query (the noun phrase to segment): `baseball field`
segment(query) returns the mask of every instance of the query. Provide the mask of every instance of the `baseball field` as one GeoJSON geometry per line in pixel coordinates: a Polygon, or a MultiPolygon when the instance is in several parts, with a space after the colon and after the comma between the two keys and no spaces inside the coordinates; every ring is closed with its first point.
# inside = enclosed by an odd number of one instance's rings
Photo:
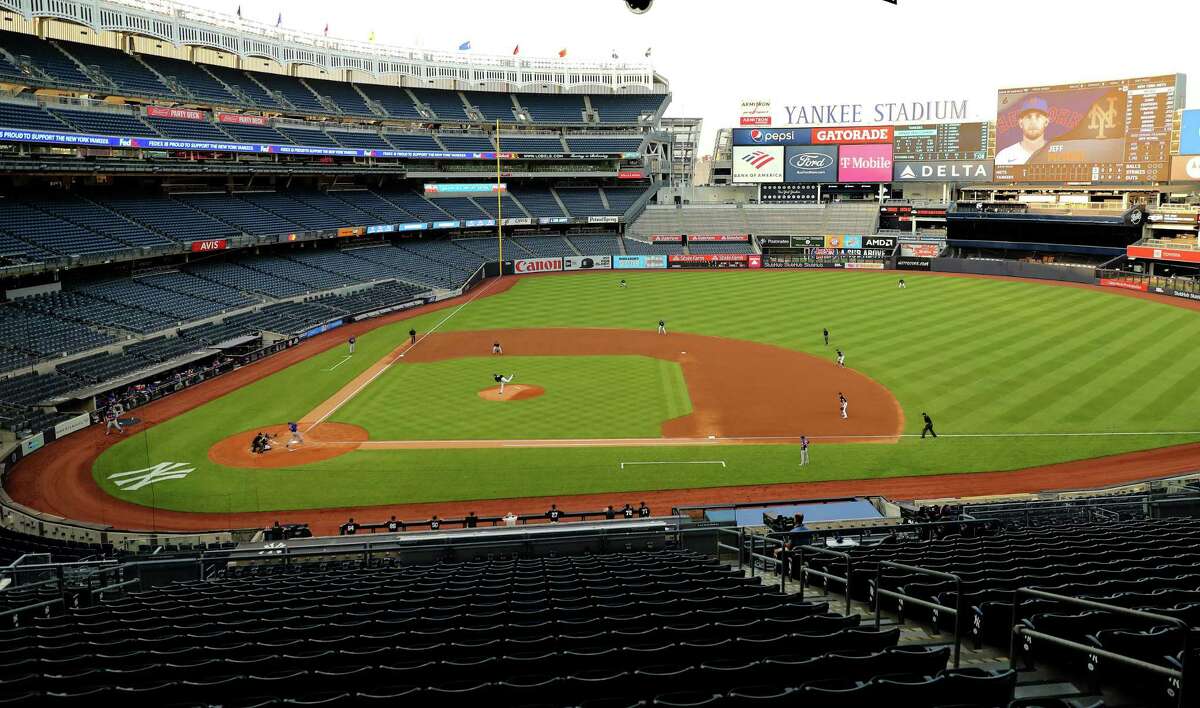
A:
{"type": "Polygon", "coordinates": [[[106,494],[134,504],[175,511],[233,513],[969,473],[1026,468],[1200,441],[1200,362],[1190,355],[1200,347],[1200,311],[1092,288],[1011,280],[908,274],[904,291],[891,273],[722,271],[563,274],[487,281],[458,303],[362,332],[353,357],[333,334],[327,347],[297,363],[106,446],[90,467],[94,481],[106,494]],[[278,433],[273,451],[254,456],[248,446],[257,431],[278,433]],[[284,425],[298,420],[305,441],[288,452],[284,425]],[[801,433],[812,438],[811,464],[800,468],[797,441],[801,433]],[[932,416],[939,438],[921,439],[922,411],[932,416]],[[496,396],[494,374],[511,377],[504,396],[496,396]],[[844,421],[837,406],[839,391],[850,401],[844,421]],[[834,365],[835,348],[846,352],[845,369],[834,365]],[[409,345],[410,326],[419,332],[418,343],[409,345]],[[655,332],[661,318],[669,333],[655,332]],[[505,353],[491,354],[497,340],[505,353]]]}

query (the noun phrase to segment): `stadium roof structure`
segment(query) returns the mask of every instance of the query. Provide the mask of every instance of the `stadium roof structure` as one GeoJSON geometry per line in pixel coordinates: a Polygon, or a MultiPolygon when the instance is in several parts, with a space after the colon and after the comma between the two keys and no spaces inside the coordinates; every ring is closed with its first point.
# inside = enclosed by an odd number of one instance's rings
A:
{"type": "Polygon", "coordinates": [[[30,23],[40,19],[60,20],[86,26],[99,33],[109,31],[150,37],[179,46],[204,47],[245,57],[264,57],[285,66],[308,65],[327,70],[353,70],[380,78],[397,75],[412,77],[433,86],[447,87],[445,81],[462,82],[458,87],[489,90],[555,91],[559,90],[622,93],[667,93],[667,83],[648,63],[612,62],[569,62],[562,59],[472,54],[397,47],[329,37],[320,34],[300,31],[199,8],[169,0],[77,0],[67,3],[47,3],[36,0],[0,0],[0,11],[14,12],[30,23]]]}

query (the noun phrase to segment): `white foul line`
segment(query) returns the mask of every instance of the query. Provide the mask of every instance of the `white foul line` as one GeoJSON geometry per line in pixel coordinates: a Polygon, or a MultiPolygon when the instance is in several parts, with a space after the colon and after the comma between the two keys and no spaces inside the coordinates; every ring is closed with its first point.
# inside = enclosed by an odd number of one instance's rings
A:
{"type": "Polygon", "coordinates": [[[335,370],[337,368],[351,358],[351,356],[347,355],[340,361],[336,364],[329,368],[322,370],[328,372],[335,370]]]}
{"type": "Polygon", "coordinates": [[[652,465],[675,464],[720,464],[723,468],[727,466],[724,460],[718,461],[645,461],[621,462],[619,467],[623,470],[626,465],[652,465]]]}
{"type": "MultiPolygon", "coordinates": [[[[389,369],[398,359],[404,357],[404,352],[397,357],[387,363],[381,369],[352,391],[347,397],[340,401],[327,412],[306,428],[305,432],[309,432],[327,419],[342,406],[351,400],[367,386],[389,369]]],[[[417,341],[408,347],[405,352],[410,351],[418,345],[428,336],[439,328],[461,310],[492,287],[501,278],[497,278],[486,286],[478,291],[469,299],[454,309],[440,321],[425,333],[420,336],[417,341]]]]}

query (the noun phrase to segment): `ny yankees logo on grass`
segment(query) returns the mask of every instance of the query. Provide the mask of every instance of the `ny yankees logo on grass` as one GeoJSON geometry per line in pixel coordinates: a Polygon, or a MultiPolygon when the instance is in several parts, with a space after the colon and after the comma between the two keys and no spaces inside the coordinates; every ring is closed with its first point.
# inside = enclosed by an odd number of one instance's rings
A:
{"type": "Polygon", "coordinates": [[[163,462],[151,467],[112,474],[108,478],[115,481],[116,486],[125,491],[133,491],[158,482],[171,479],[182,479],[195,470],[186,463],[174,462],[163,462]]]}

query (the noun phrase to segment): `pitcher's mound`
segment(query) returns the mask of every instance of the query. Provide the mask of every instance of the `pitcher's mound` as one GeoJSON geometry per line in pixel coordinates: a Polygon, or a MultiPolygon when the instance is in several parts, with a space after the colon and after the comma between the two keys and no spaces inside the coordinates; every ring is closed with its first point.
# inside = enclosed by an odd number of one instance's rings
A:
{"type": "Polygon", "coordinates": [[[479,391],[478,394],[482,399],[493,401],[510,401],[523,400],[533,398],[540,396],[544,393],[544,389],[540,386],[525,384],[509,384],[505,386],[503,397],[501,396],[499,387],[494,387],[479,391]]]}

